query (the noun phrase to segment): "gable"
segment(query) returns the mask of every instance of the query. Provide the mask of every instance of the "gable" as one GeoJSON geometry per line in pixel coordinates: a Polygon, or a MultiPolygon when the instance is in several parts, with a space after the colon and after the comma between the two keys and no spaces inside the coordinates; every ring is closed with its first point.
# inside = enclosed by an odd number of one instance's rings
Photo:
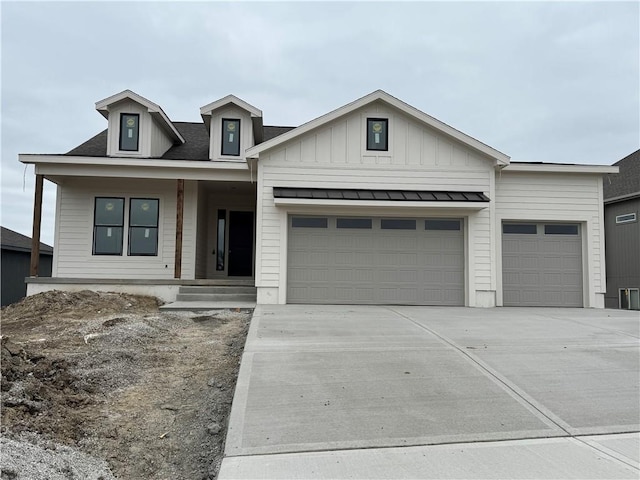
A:
{"type": "Polygon", "coordinates": [[[390,166],[411,169],[470,169],[487,170],[492,168],[496,161],[494,158],[479,152],[465,143],[446,135],[441,131],[382,101],[376,101],[317,127],[264,151],[260,156],[261,161],[267,159],[271,166],[300,164],[304,165],[363,166],[370,168],[389,168],[390,166]],[[381,118],[388,120],[388,149],[384,151],[367,150],[367,118],[381,118]]]}

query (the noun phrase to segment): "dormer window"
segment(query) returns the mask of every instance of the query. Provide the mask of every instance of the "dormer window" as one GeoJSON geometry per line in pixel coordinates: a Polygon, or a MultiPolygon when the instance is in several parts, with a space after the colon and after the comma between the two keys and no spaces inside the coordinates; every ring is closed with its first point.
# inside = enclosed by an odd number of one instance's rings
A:
{"type": "Polygon", "coordinates": [[[222,119],[222,148],[221,155],[240,156],[240,119],[222,119]]]}
{"type": "Polygon", "coordinates": [[[367,150],[380,151],[388,151],[388,119],[376,118],[367,118],[367,150]]]}
{"type": "Polygon", "coordinates": [[[139,114],[134,114],[122,113],[120,119],[120,131],[119,150],[124,151],[139,151],[139,114]]]}

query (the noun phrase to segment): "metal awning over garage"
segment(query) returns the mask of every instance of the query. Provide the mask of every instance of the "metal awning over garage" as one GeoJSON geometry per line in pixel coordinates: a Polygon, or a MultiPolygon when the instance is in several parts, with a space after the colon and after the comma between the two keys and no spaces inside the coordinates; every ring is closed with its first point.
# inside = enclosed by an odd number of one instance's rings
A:
{"type": "Polygon", "coordinates": [[[336,189],[274,187],[274,199],[307,199],[320,200],[383,201],[416,202],[490,202],[489,198],[481,192],[437,191],[393,190],[336,189]]]}

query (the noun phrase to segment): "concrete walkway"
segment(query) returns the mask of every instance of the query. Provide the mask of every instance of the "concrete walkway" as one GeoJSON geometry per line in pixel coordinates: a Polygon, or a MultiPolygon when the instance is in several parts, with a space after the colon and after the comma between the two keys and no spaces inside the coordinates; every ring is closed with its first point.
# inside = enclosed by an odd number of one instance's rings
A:
{"type": "Polygon", "coordinates": [[[224,459],[219,478],[640,478],[640,408],[639,363],[640,317],[637,312],[575,309],[483,309],[414,307],[304,306],[257,306],[246,345],[232,409],[224,459]]]}

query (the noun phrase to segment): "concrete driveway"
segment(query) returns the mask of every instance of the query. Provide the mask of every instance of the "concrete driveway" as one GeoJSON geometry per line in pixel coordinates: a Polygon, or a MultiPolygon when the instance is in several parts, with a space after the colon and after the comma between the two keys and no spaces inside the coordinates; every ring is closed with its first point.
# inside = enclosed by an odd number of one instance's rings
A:
{"type": "Polygon", "coordinates": [[[417,307],[331,306],[257,306],[248,336],[235,395],[220,479],[247,478],[640,478],[640,314],[615,310],[506,308],[486,309],[417,307]]]}

